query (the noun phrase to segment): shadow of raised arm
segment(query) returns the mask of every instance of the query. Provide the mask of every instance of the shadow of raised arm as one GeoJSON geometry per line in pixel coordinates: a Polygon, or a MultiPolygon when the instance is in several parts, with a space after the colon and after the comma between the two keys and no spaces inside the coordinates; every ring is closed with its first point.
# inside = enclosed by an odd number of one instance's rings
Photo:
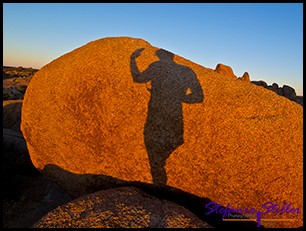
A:
{"type": "Polygon", "coordinates": [[[142,51],[144,50],[144,48],[140,48],[140,49],[135,50],[130,57],[130,68],[131,72],[134,82],[141,83],[145,83],[149,81],[148,76],[145,75],[140,72],[137,66],[136,59],[136,58],[140,56],[142,51]]]}

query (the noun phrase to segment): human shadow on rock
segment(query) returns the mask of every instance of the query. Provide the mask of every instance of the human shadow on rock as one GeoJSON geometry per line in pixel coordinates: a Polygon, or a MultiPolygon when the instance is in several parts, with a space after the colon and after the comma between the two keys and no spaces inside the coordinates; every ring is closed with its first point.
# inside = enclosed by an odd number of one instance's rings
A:
{"type": "MultiPolygon", "coordinates": [[[[197,216],[198,218],[212,226],[218,228],[225,228],[236,229],[242,228],[244,229],[257,228],[257,223],[253,221],[223,221],[222,214],[212,213],[206,214],[211,210],[205,206],[212,201],[211,199],[197,196],[174,187],[163,185],[157,185],[134,181],[127,181],[106,175],[92,174],[74,174],[55,165],[48,165],[41,171],[47,175],[58,176],[52,180],[56,182],[62,187],[75,199],[80,196],[87,194],[96,192],[105,189],[122,187],[127,186],[127,187],[131,186],[136,187],[145,192],[155,197],[173,202],[184,207],[197,216]]],[[[237,214],[232,214],[241,219],[249,219],[238,212],[237,214]]],[[[224,209],[227,208],[221,205],[219,209],[224,209]]],[[[259,227],[264,228],[264,225],[259,227]]]]}
{"type": "Polygon", "coordinates": [[[144,140],[150,163],[151,172],[154,184],[161,185],[165,185],[167,181],[165,169],[165,163],[167,159],[177,147],[184,143],[184,123],[183,118],[182,103],[194,104],[203,102],[204,96],[202,88],[193,70],[189,67],[178,64],[173,60],[174,54],[163,49],[158,49],[155,54],[160,60],[151,64],[141,73],[137,67],[136,58],[140,56],[143,48],[135,50],[130,57],[130,68],[134,83],[145,83],[150,94],[150,99],[148,105],[148,112],[144,128],[144,140]]]}

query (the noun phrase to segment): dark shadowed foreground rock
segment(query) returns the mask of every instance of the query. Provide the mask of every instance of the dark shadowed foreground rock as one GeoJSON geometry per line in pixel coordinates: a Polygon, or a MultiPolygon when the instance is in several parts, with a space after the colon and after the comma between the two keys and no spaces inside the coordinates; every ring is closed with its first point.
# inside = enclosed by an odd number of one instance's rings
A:
{"type": "Polygon", "coordinates": [[[23,176],[19,175],[14,178],[15,183],[17,183],[10,193],[16,196],[14,199],[6,197],[3,198],[3,228],[30,228],[36,222],[49,212],[59,206],[72,200],[72,199],[63,189],[53,182],[48,179],[47,177],[40,174],[36,176],[23,176]]]}
{"type": "Polygon", "coordinates": [[[92,194],[86,195],[59,207],[50,212],[33,226],[37,228],[159,228],[210,228],[212,227],[202,221],[185,208],[168,201],[158,199],[149,195],[134,187],[123,187],[121,188],[103,190],[92,194]]]}
{"type": "Polygon", "coordinates": [[[3,150],[2,148],[3,173],[4,175],[15,174],[30,175],[34,174],[38,172],[32,163],[26,145],[26,143],[21,133],[10,129],[3,128],[3,150]]]}
{"type": "MultiPolygon", "coordinates": [[[[102,175],[130,182],[134,181],[157,184],[161,183],[216,202],[225,206],[230,202],[231,208],[254,208],[261,211],[263,203],[271,201],[282,205],[284,201],[290,202],[292,206],[303,211],[302,179],[303,175],[303,107],[266,89],[235,78],[230,78],[178,56],[152,46],[144,40],[126,37],[117,37],[94,41],[58,58],[42,68],[34,75],[28,86],[23,102],[21,128],[27,144],[33,164],[45,174],[51,177],[69,192],[77,194],[93,186],[109,184],[93,177],[86,181],[66,177],[53,169],[45,170],[46,166],[56,166],[73,174],[102,175]]],[[[292,221],[279,221],[273,223],[272,227],[298,227],[302,225],[303,212],[296,214],[264,214],[262,219],[296,219],[292,221]]]]}
{"type": "Polygon", "coordinates": [[[20,133],[20,124],[21,116],[22,100],[7,100],[3,101],[3,128],[11,129],[15,131],[19,131],[20,133]]]}

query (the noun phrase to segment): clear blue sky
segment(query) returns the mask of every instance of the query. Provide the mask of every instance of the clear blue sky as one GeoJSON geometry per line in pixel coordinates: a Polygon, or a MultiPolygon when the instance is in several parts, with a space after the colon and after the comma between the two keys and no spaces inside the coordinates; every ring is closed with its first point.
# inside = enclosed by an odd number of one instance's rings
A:
{"type": "Polygon", "coordinates": [[[154,46],[166,49],[208,68],[214,69],[219,62],[231,66],[237,77],[242,76],[244,72],[248,71],[252,80],[263,80],[270,84],[276,81],[280,86],[284,84],[294,87],[298,95],[303,95],[303,3],[271,3],[231,3],[227,4],[189,3],[82,3],[32,3],[4,3],[3,8],[3,65],[39,68],[62,55],[91,41],[106,37],[123,36],[130,36],[144,39],[154,46]]]}

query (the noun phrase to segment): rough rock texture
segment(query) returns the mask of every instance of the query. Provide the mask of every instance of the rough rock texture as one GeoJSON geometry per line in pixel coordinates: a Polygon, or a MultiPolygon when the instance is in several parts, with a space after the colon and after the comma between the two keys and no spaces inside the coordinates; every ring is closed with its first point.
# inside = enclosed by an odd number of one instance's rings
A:
{"type": "MultiPolygon", "coordinates": [[[[225,206],[229,203],[234,208],[254,208],[260,210],[263,203],[270,201],[281,204],[285,201],[291,202],[293,207],[303,209],[302,179],[303,173],[303,110],[301,106],[266,89],[232,78],[227,78],[213,70],[203,67],[174,54],[174,64],[172,60],[162,61],[153,65],[166,68],[151,69],[144,74],[142,81],[135,82],[132,77],[138,73],[134,61],[142,72],[153,62],[158,61],[156,54],[157,48],[140,39],[125,37],[117,38],[107,38],[91,42],[53,61],[39,70],[32,79],[27,89],[23,102],[21,127],[34,165],[41,171],[50,176],[69,191],[78,191],[97,183],[94,178],[85,182],[78,182],[77,178],[72,179],[63,177],[58,171],[44,170],[47,165],[56,166],[75,174],[91,174],[112,177],[126,181],[136,181],[152,183],[152,178],[148,153],[155,148],[156,159],[163,155],[168,155],[164,166],[154,170],[161,174],[166,171],[166,184],[198,196],[207,198],[225,206]],[[181,98],[176,94],[185,80],[180,78],[187,72],[192,76],[192,72],[187,67],[191,68],[200,84],[204,95],[204,101],[200,103],[182,103],[182,113],[168,101],[163,99],[173,96],[177,100],[187,99],[186,95],[181,98]],[[162,123],[168,129],[175,129],[177,120],[168,120],[168,125],[164,121],[168,118],[172,118],[173,112],[183,116],[183,128],[183,137],[175,137],[173,130],[168,131],[158,124],[162,123]],[[168,144],[182,142],[172,153],[164,149],[168,144]],[[151,79],[160,76],[168,76],[174,83],[169,83],[168,78],[158,81],[151,79]],[[148,136],[145,129],[150,121],[152,137],[148,136]],[[152,106],[152,95],[162,98],[152,106]],[[147,117],[155,113],[155,121],[147,117]],[[144,83],[150,78],[152,85],[144,83]],[[158,95],[156,89],[160,89],[162,94],[158,95]],[[151,139],[159,136],[165,139],[151,139]],[[177,81],[170,76],[178,76],[177,81]],[[141,53],[140,48],[145,48],[141,53]]],[[[301,227],[303,213],[286,215],[265,214],[263,218],[292,218],[296,221],[280,221],[272,223],[274,227],[301,227]]]]}
{"type": "Polygon", "coordinates": [[[239,79],[247,82],[250,82],[250,77],[248,72],[245,72],[242,77],[237,78],[239,79]]]}
{"type": "Polygon", "coordinates": [[[237,79],[237,78],[234,73],[231,67],[223,64],[217,64],[216,68],[215,69],[216,72],[229,78],[236,79],[237,79]]]}
{"type": "Polygon", "coordinates": [[[15,131],[20,131],[21,110],[22,106],[22,100],[6,100],[4,101],[3,102],[3,128],[11,129],[15,131]]]}
{"type": "Polygon", "coordinates": [[[50,212],[34,225],[35,228],[213,228],[203,222],[189,211],[181,206],[175,204],[171,202],[159,199],[151,196],[134,187],[124,187],[120,188],[104,190],[92,194],[86,195],[59,207],[50,212]]]}

